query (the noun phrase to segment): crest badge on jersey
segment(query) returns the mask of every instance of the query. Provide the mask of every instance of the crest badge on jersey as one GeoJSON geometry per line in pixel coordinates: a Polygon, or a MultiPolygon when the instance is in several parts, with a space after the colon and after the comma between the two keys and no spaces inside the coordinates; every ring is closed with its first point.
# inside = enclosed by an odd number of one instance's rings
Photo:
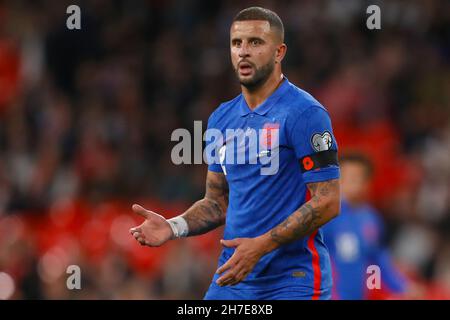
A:
{"type": "Polygon", "coordinates": [[[278,131],[280,126],[279,123],[265,123],[263,127],[263,129],[261,137],[261,145],[269,149],[272,147],[272,141],[275,136],[273,135],[277,134],[278,136],[278,131]]]}

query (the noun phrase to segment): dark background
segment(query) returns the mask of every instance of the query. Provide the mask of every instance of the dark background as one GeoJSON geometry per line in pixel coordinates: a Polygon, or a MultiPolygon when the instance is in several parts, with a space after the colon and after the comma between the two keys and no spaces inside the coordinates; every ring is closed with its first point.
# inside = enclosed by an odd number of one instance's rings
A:
{"type": "MultiPolygon", "coordinates": [[[[142,220],[131,213],[130,204],[137,202],[167,217],[177,215],[202,196],[207,167],[203,165],[173,165],[169,156],[174,143],[170,141],[171,132],[178,127],[193,131],[193,120],[202,120],[205,128],[209,114],[223,101],[231,99],[240,92],[229,58],[229,26],[234,15],[243,8],[256,4],[273,10],[279,14],[285,25],[288,50],[282,69],[290,81],[313,94],[329,109],[340,150],[362,150],[375,162],[376,172],[371,199],[387,223],[386,241],[398,265],[411,281],[424,285],[424,298],[450,298],[450,123],[449,98],[450,88],[449,55],[450,6],[448,1],[338,1],[157,1],[14,1],[0,1],[0,299],[176,299],[201,299],[215,269],[221,230],[200,237],[177,241],[158,249],[140,248],[127,231],[142,220]],[[80,265],[82,272],[82,290],[69,291],[66,287],[66,267],[71,264],[80,265]],[[68,30],[66,9],[72,3],[81,7],[81,30],[68,30]],[[381,30],[368,30],[366,9],[372,3],[381,7],[381,30]]],[[[390,297],[380,292],[378,298],[390,297]]]]}

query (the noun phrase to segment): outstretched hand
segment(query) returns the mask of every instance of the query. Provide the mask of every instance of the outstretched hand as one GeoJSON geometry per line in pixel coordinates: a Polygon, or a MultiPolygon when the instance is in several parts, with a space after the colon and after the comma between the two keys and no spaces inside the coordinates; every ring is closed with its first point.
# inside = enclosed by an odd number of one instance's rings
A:
{"type": "Polygon", "coordinates": [[[132,206],[132,210],[136,213],[145,218],[145,220],[140,226],[134,227],[129,230],[131,234],[140,244],[152,247],[157,247],[162,245],[169,240],[173,238],[173,232],[169,224],[166,219],[162,216],[152,211],[146,209],[139,205],[135,204],[132,206]]]}

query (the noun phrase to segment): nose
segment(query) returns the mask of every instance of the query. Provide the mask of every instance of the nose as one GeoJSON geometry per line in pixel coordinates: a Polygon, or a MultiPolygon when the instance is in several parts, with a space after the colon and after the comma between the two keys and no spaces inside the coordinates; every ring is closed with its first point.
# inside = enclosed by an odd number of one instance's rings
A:
{"type": "Polygon", "coordinates": [[[248,57],[250,54],[249,55],[248,45],[244,42],[243,42],[240,47],[238,53],[239,57],[244,58],[244,57],[248,57]]]}

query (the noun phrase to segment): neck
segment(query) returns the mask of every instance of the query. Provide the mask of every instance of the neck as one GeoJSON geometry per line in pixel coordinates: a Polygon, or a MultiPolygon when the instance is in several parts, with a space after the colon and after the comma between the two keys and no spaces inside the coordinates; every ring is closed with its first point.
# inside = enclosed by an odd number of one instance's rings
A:
{"type": "Polygon", "coordinates": [[[251,91],[246,87],[241,85],[242,92],[249,108],[253,110],[261,104],[281,85],[283,78],[283,74],[279,71],[274,71],[270,76],[261,86],[251,91]]]}

